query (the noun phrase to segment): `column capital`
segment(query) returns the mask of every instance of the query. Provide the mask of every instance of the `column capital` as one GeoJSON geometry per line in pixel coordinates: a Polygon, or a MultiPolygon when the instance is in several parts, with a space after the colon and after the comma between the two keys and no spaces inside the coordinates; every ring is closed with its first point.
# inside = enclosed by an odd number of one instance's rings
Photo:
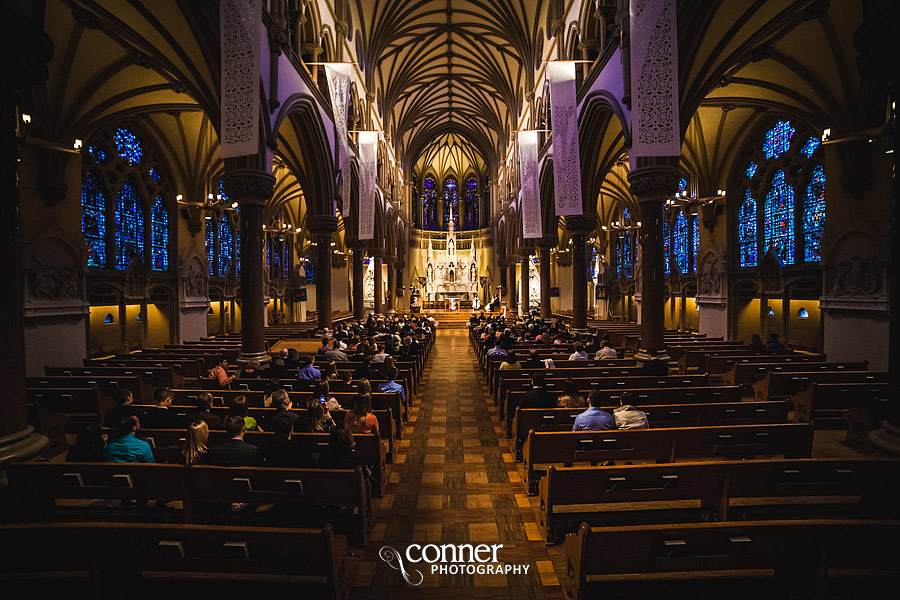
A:
{"type": "Polygon", "coordinates": [[[569,215],[565,216],[566,226],[569,232],[573,234],[588,234],[596,227],[598,220],[597,214],[580,214],[578,215],[569,215]]]}
{"type": "Polygon", "coordinates": [[[678,188],[680,173],[677,167],[663,164],[651,164],[646,166],[641,166],[630,172],[627,177],[630,185],[630,191],[641,202],[643,197],[651,196],[651,200],[673,195],[678,188]]]}
{"type": "Polygon", "coordinates": [[[264,171],[252,169],[235,169],[226,172],[223,178],[223,186],[225,194],[235,199],[241,205],[248,205],[265,206],[267,200],[271,198],[274,192],[275,178],[272,174],[264,171]]]}
{"type": "Polygon", "coordinates": [[[354,236],[345,235],[344,242],[345,246],[355,251],[364,250],[370,245],[368,241],[364,240],[360,240],[358,237],[354,236]]]}
{"type": "Polygon", "coordinates": [[[389,265],[393,265],[397,263],[397,257],[394,256],[389,254],[384,254],[386,255],[382,256],[382,260],[383,264],[389,265]]]}
{"type": "Polygon", "coordinates": [[[337,217],[330,215],[308,215],[306,221],[308,229],[316,235],[321,236],[328,236],[338,230],[338,221],[337,217]]]}
{"type": "Polygon", "coordinates": [[[558,240],[556,236],[544,236],[544,237],[537,239],[536,242],[537,247],[543,249],[549,249],[554,247],[558,245],[558,240]]]}
{"type": "Polygon", "coordinates": [[[498,260],[497,262],[498,268],[502,269],[506,269],[509,265],[509,261],[507,260],[498,260]]]}

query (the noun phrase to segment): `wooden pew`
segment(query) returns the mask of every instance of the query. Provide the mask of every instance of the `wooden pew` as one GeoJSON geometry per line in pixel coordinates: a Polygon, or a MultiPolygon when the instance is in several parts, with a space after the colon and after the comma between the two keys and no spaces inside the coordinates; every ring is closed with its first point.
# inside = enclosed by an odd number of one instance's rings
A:
{"type": "Polygon", "coordinates": [[[701,371],[712,374],[722,374],[730,371],[735,363],[801,363],[814,362],[818,363],[825,362],[826,354],[788,353],[784,354],[766,353],[742,354],[731,355],[716,353],[704,353],[701,359],[701,371]]]}
{"type": "Polygon", "coordinates": [[[116,390],[126,389],[131,391],[135,399],[142,399],[149,402],[152,398],[152,389],[142,383],[141,379],[134,375],[118,375],[114,376],[60,376],[26,377],[26,388],[79,388],[96,387],[103,395],[112,396],[116,390]]]}
{"type": "Polygon", "coordinates": [[[863,383],[868,384],[888,382],[888,372],[858,371],[842,371],[798,372],[778,371],[770,372],[762,379],[753,384],[754,397],[758,401],[790,397],[806,389],[813,383],[863,383]]]}
{"type": "Polygon", "coordinates": [[[186,588],[214,597],[250,597],[263,586],[267,593],[276,593],[280,596],[295,595],[301,588],[303,597],[334,600],[345,597],[349,591],[344,565],[347,549],[346,538],[333,535],[332,529],[302,529],[130,523],[32,523],[0,525],[0,568],[6,592],[29,591],[37,597],[57,596],[110,598],[120,596],[123,589],[140,590],[141,597],[161,597],[186,588]]]}
{"type": "Polygon", "coordinates": [[[153,388],[164,387],[168,388],[177,387],[183,387],[184,381],[183,375],[175,370],[172,365],[166,366],[157,365],[139,366],[117,365],[113,366],[57,367],[44,366],[45,375],[50,376],[107,376],[130,375],[140,377],[145,384],[153,388]]]}
{"type": "Polygon", "coordinates": [[[29,423],[34,426],[37,432],[47,436],[52,444],[45,452],[45,456],[51,456],[60,453],[68,447],[67,434],[77,434],[85,424],[100,424],[103,414],[115,405],[112,399],[104,395],[95,387],[87,388],[26,388],[26,395],[29,423]]]}
{"type": "Polygon", "coordinates": [[[547,377],[561,377],[596,376],[604,377],[611,376],[631,376],[641,374],[640,367],[636,366],[634,359],[614,359],[607,361],[574,361],[554,362],[555,368],[551,369],[524,369],[501,370],[497,368],[490,377],[489,387],[492,392],[497,392],[501,379],[520,379],[531,378],[534,373],[542,373],[547,377]]]}
{"type": "Polygon", "coordinates": [[[550,467],[539,485],[540,507],[539,523],[549,543],[559,543],[565,533],[573,532],[585,521],[594,526],[677,522],[703,520],[719,521],[770,518],[775,514],[792,518],[815,516],[883,518],[900,519],[900,461],[889,459],[854,458],[850,459],[750,460],[597,467],[550,467]]]}
{"type": "MultiPolygon", "coordinates": [[[[385,393],[377,392],[378,386],[388,380],[370,380],[373,391],[373,405],[376,401],[376,396],[380,396],[388,405],[382,408],[390,408],[394,411],[395,419],[399,420],[408,418],[407,408],[409,404],[409,395],[407,394],[407,407],[402,404],[399,393],[385,393]],[[388,397],[396,398],[396,402],[386,398],[388,397]]],[[[318,381],[290,379],[278,380],[279,384],[288,392],[304,392],[311,395],[318,381]]],[[[247,391],[263,391],[269,380],[255,379],[234,380],[236,385],[245,386],[247,391]]],[[[339,381],[333,381],[329,383],[332,395],[341,402],[336,394],[347,392],[356,393],[358,382],[352,382],[348,389],[344,390],[345,384],[339,381]]],[[[224,390],[207,390],[215,395],[224,390]]]]}
{"type": "Polygon", "coordinates": [[[888,383],[812,383],[810,387],[791,396],[790,399],[795,408],[794,419],[799,422],[812,422],[817,428],[848,428],[848,440],[855,439],[872,428],[878,421],[878,416],[884,414],[889,397],[888,383]]]}
{"type": "Polygon", "coordinates": [[[803,520],[709,523],[592,528],[585,524],[566,538],[565,547],[568,593],[573,600],[603,597],[658,597],[662,594],[675,598],[718,596],[752,598],[765,594],[778,598],[826,598],[826,591],[835,591],[834,576],[856,576],[849,597],[879,598],[877,591],[898,580],[896,557],[896,537],[900,532],[900,521],[827,520],[803,520]]]}
{"type": "Polygon", "coordinates": [[[726,385],[748,386],[765,377],[768,373],[781,371],[797,373],[829,371],[868,371],[868,361],[858,361],[856,362],[793,362],[784,364],[780,362],[757,363],[743,362],[734,363],[730,371],[724,374],[723,379],[726,385]]]}
{"type": "Polygon", "coordinates": [[[728,458],[747,458],[755,456],[782,455],[786,458],[805,458],[811,455],[813,430],[810,424],[784,423],[763,425],[733,425],[635,430],[581,431],[573,432],[529,432],[523,452],[526,481],[532,496],[537,490],[537,484],[540,476],[535,468],[536,464],[555,464],[570,465],[576,462],[596,463],[613,460],[671,462],[678,460],[719,457],[728,458]]]}
{"type": "Polygon", "coordinates": [[[766,350],[754,350],[745,346],[727,348],[715,347],[707,347],[702,346],[695,348],[683,349],[680,356],[676,361],[680,372],[685,373],[689,372],[693,369],[698,369],[702,367],[707,357],[712,356],[720,357],[735,356],[766,356],[770,357],[781,356],[792,356],[796,354],[790,351],[785,351],[780,353],[766,350]]]}

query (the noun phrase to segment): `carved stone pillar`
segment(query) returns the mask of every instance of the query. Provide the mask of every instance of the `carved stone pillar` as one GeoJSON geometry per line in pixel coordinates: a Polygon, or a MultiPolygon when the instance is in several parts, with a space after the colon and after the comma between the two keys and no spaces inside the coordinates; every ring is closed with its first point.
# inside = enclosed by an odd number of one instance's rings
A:
{"type": "Polygon", "coordinates": [[[275,180],[274,176],[264,171],[249,169],[228,169],[226,164],[226,172],[222,182],[227,196],[240,205],[241,253],[241,331],[242,347],[238,360],[239,364],[245,364],[251,360],[258,360],[263,364],[271,359],[265,348],[265,274],[263,262],[264,250],[264,237],[263,226],[265,203],[272,197],[275,180]]]}
{"type": "Polygon", "coordinates": [[[309,215],[307,219],[307,225],[310,231],[315,234],[317,247],[317,261],[318,275],[316,292],[317,329],[322,330],[332,327],[332,249],[331,245],[333,233],[338,229],[338,218],[331,215],[309,215]]]}
{"type": "Polygon", "coordinates": [[[639,204],[642,225],[640,230],[641,242],[641,273],[634,275],[641,277],[641,345],[636,357],[639,361],[650,359],[645,350],[653,348],[665,354],[664,349],[665,274],[663,245],[664,241],[664,212],[665,200],[677,190],[679,174],[676,157],[671,159],[641,160],[638,167],[628,174],[630,189],[639,204]],[[642,161],[650,164],[641,165],[642,161]]]}
{"type": "Polygon", "coordinates": [[[348,238],[345,240],[348,247],[353,251],[352,260],[352,299],[354,319],[360,322],[364,317],[364,260],[365,244],[358,241],[348,238]]]}
{"type": "Polygon", "coordinates": [[[383,315],[383,284],[382,261],[382,250],[374,250],[372,260],[374,264],[374,313],[377,315],[383,315]]]}
{"type": "Polygon", "coordinates": [[[566,215],[566,226],[572,237],[572,243],[573,323],[572,327],[575,332],[587,332],[587,256],[586,251],[587,237],[595,228],[597,221],[597,216],[593,214],[566,215]]]}
{"type": "Polygon", "coordinates": [[[498,260],[499,278],[500,293],[499,296],[501,297],[507,295],[508,288],[507,283],[507,275],[508,261],[504,260],[498,260]]]}
{"type": "Polygon", "coordinates": [[[515,258],[510,257],[508,287],[509,291],[508,306],[510,313],[515,314],[518,310],[516,267],[516,263],[515,258]]]}
{"type": "Polygon", "coordinates": [[[384,257],[384,262],[387,266],[387,286],[388,290],[387,301],[387,312],[391,314],[395,313],[395,299],[396,281],[394,265],[396,262],[396,258],[392,257],[384,257]]]}
{"type": "Polygon", "coordinates": [[[551,248],[557,244],[556,240],[552,238],[546,238],[539,241],[538,245],[539,249],[540,273],[540,311],[542,319],[550,318],[552,314],[551,309],[550,291],[551,289],[551,275],[550,252],[551,248]]]}

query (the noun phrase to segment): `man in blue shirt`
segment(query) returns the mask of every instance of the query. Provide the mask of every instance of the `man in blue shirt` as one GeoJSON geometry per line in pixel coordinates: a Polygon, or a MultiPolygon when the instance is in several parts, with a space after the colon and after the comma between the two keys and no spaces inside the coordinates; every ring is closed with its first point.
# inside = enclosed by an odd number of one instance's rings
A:
{"type": "Polygon", "coordinates": [[[304,358],[304,366],[299,369],[297,377],[300,380],[321,380],[321,371],[314,366],[315,356],[313,355],[306,355],[304,358]]]}
{"type": "Polygon", "coordinates": [[[616,428],[614,417],[609,413],[601,409],[602,396],[599,390],[594,389],[590,392],[589,397],[590,407],[576,417],[572,431],[599,431],[612,429],[616,428]]]}
{"type": "Polygon", "coordinates": [[[507,355],[507,351],[501,347],[501,343],[498,338],[494,343],[494,348],[487,350],[487,356],[494,356],[498,355],[505,356],[507,355]]]}
{"type": "Polygon", "coordinates": [[[400,394],[401,401],[404,406],[406,406],[406,399],[405,392],[402,386],[394,381],[398,375],[398,371],[395,367],[388,370],[387,376],[390,381],[380,384],[378,391],[384,393],[391,393],[396,392],[400,394]]]}
{"type": "Polygon", "coordinates": [[[156,463],[150,445],[146,442],[135,437],[135,433],[138,427],[138,422],[135,417],[124,415],[116,424],[117,438],[107,444],[106,451],[107,462],[131,463],[135,462],[148,463],[156,463]]]}

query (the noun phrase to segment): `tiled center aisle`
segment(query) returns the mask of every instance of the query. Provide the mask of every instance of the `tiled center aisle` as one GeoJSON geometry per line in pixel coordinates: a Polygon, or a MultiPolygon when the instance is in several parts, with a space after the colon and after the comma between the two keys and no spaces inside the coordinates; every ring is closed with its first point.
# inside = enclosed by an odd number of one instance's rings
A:
{"type": "MultiPolygon", "coordinates": [[[[403,437],[382,498],[373,501],[374,526],[371,537],[357,568],[351,598],[563,598],[556,573],[538,530],[532,506],[500,425],[471,349],[466,329],[441,329],[408,423],[404,423],[403,437]],[[378,550],[388,545],[404,553],[409,544],[462,544],[504,544],[497,558],[506,564],[530,564],[527,575],[433,575],[425,563],[405,566],[419,568],[426,578],[418,588],[405,583],[400,573],[378,558],[378,550]]],[[[553,549],[559,562],[559,549],[553,549]]]]}

